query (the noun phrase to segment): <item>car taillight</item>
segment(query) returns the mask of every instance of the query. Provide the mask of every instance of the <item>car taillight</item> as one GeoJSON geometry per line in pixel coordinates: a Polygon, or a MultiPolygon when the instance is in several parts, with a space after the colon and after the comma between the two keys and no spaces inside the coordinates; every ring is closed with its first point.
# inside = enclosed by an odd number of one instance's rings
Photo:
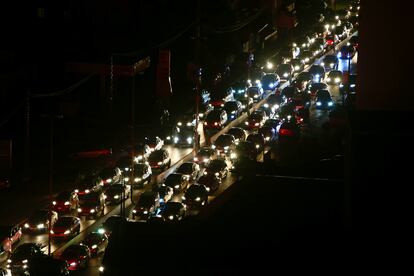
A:
{"type": "Polygon", "coordinates": [[[295,133],[291,130],[289,129],[280,129],[279,131],[279,135],[286,136],[293,136],[294,134],[295,133]]]}

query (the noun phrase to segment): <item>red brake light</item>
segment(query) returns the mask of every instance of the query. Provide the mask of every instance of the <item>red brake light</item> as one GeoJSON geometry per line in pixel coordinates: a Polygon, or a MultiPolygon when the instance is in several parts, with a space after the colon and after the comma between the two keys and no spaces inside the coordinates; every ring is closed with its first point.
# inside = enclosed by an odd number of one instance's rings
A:
{"type": "Polygon", "coordinates": [[[294,134],[292,130],[288,129],[280,129],[279,131],[279,135],[286,136],[293,136],[294,134]]]}

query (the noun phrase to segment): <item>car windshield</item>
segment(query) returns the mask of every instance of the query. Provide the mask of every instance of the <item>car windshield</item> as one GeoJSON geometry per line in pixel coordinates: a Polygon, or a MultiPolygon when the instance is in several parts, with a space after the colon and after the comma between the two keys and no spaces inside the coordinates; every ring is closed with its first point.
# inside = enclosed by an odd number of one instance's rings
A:
{"type": "Polygon", "coordinates": [[[212,150],[209,148],[202,148],[201,150],[200,148],[198,155],[210,155],[212,154],[212,150]]]}
{"type": "Polygon", "coordinates": [[[73,220],[73,218],[71,217],[60,217],[57,221],[54,226],[59,227],[64,226],[68,226],[72,224],[73,220]]]}
{"type": "Polygon", "coordinates": [[[153,193],[143,193],[140,197],[138,203],[139,206],[150,206],[154,205],[155,201],[155,194],[153,193]]]}
{"type": "Polygon", "coordinates": [[[119,193],[123,191],[123,185],[121,184],[113,184],[112,186],[111,184],[107,190],[108,193],[119,193]]]}
{"type": "Polygon", "coordinates": [[[228,145],[232,143],[233,141],[233,137],[230,135],[220,135],[215,142],[216,145],[228,145]]]}
{"type": "Polygon", "coordinates": [[[214,159],[216,160],[212,160],[209,165],[209,168],[215,170],[222,168],[224,165],[224,161],[219,159],[214,159]]]}
{"type": "Polygon", "coordinates": [[[30,257],[30,253],[32,250],[33,245],[29,243],[27,244],[23,244],[17,247],[14,251],[12,255],[12,259],[17,260],[26,259],[29,255],[30,257]]]}
{"type": "Polygon", "coordinates": [[[311,85],[312,89],[317,89],[315,90],[324,89],[328,87],[325,83],[324,83],[315,83],[311,85]]]}
{"type": "Polygon", "coordinates": [[[67,258],[74,258],[78,257],[78,256],[83,254],[83,247],[79,245],[71,245],[67,248],[66,248],[62,254],[62,257],[67,258]]]}
{"type": "Polygon", "coordinates": [[[177,173],[182,173],[187,174],[185,173],[190,173],[192,172],[193,164],[191,163],[184,163],[177,169],[177,173]]]}
{"type": "Polygon", "coordinates": [[[201,195],[205,194],[206,191],[204,187],[203,186],[194,184],[195,185],[190,186],[186,192],[186,196],[191,197],[201,196],[201,195]]]}
{"type": "Polygon", "coordinates": [[[247,152],[251,150],[253,146],[250,142],[243,142],[245,143],[240,143],[237,147],[236,149],[239,151],[243,152],[247,152]]]}
{"type": "Polygon", "coordinates": [[[275,75],[273,74],[267,74],[263,76],[261,80],[263,82],[275,82],[277,79],[275,75]]]}
{"type": "Polygon", "coordinates": [[[56,198],[57,201],[65,201],[69,199],[71,195],[71,191],[66,191],[59,193],[56,198]]]}
{"type": "Polygon", "coordinates": [[[180,183],[182,179],[182,175],[181,174],[177,174],[173,173],[169,175],[168,176],[165,181],[165,184],[168,186],[174,185],[180,183]]]}
{"type": "Polygon", "coordinates": [[[99,244],[102,240],[103,239],[103,235],[96,232],[93,232],[89,234],[88,235],[83,242],[84,244],[89,245],[99,244]]]}
{"type": "Polygon", "coordinates": [[[257,121],[261,121],[263,119],[263,115],[258,113],[254,113],[249,116],[249,120],[257,121]]]}
{"type": "Polygon", "coordinates": [[[155,151],[151,153],[149,157],[149,161],[151,162],[163,160],[163,151],[155,151]]]}
{"type": "Polygon", "coordinates": [[[238,109],[238,105],[237,102],[233,101],[228,101],[230,102],[226,102],[224,106],[224,108],[227,112],[231,111],[236,110],[238,109]]]}

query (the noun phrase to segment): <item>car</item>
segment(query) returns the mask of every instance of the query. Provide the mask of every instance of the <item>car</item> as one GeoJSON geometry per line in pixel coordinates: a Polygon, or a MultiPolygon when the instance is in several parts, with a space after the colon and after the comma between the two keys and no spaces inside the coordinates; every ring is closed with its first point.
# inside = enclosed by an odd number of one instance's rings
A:
{"type": "Polygon", "coordinates": [[[149,218],[151,215],[155,215],[157,212],[158,208],[160,208],[160,198],[161,200],[159,193],[155,191],[144,191],[140,196],[137,203],[132,211],[132,215],[133,219],[138,216],[141,220],[145,220],[149,218]]]}
{"type": "Polygon", "coordinates": [[[78,215],[82,217],[83,216],[88,217],[86,218],[92,217],[96,219],[99,216],[104,214],[105,203],[105,199],[106,195],[101,191],[97,191],[81,195],[79,195],[79,202],[78,215]]]}
{"type": "Polygon", "coordinates": [[[210,147],[203,146],[205,147],[200,148],[196,155],[193,159],[193,161],[200,165],[206,166],[210,161],[214,155],[215,154],[215,150],[210,147]]]}
{"type": "Polygon", "coordinates": [[[340,94],[343,95],[351,94],[351,93],[355,94],[356,90],[356,88],[357,74],[351,74],[348,76],[344,75],[342,82],[339,86],[340,94]]]}
{"type": "Polygon", "coordinates": [[[339,61],[337,57],[338,56],[332,55],[326,55],[320,64],[320,65],[324,67],[326,71],[333,70],[337,70],[338,68],[339,61]]]}
{"type": "Polygon", "coordinates": [[[279,136],[279,142],[296,141],[300,138],[300,127],[297,123],[295,119],[291,120],[287,120],[282,123],[279,129],[278,138],[279,136]]]}
{"type": "Polygon", "coordinates": [[[122,172],[120,168],[116,166],[109,166],[102,169],[99,174],[100,177],[103,181],[103,186],[106,186],[115,183],[120,183],[122,180],[122,172]]]}
{"type": "Polygon", "coordinates": [[[142,142],[135,145],[134,152],[130,151],[131,157],[133,154],[134,158],[134,161],[137,163],[146,162],[151,152],[152,152],[150,146],[142,142]]]}
{"type": "Polygon", "coordinates": [[[318,56],[320,54],[324,51],[324,44],[319,43],[316,43],[312,44],[309,48],[309,49],[314,57],[318,56]]]}
{"type": "Polygon", "coordinates": [[[342,71],[338,70],[333,70],[329,72],[328,75],[326,79],[326,83],[330,85],[339,85],[343,82],[342,81],[343,76],[342,71]]]}
{"type": "Polygon", "coordinates": [[[295,74],[296,73],[301,71],[304,70],[305,64],[305,63],[302,59],[298,58],[297,58],[290,60],[290,63],[294,69],[295,74]]]}
{"type": "Polygon", "coordinates": [[[270,118],[266,120],[263,126],[270,127],[277,129],[280,125],[281,124],[281,120],[280,119],[270,118]]]}
{"type": "Polygon", "coordinates": [[[256,149],[257,153],[261,152],[264,148],[265,142],[265,138],[262,133],[255,132],[250,134],[249,135],[246,140],[247,141],[249,141],[253,143],[256,149]]]}
{"type": "Polygon", "coordinates": [[[338,53],[338,57],[341,59],[352,59],[355,55],[356,52],[354,47],[350,45],[345,45],[341,47],[338,53]]]}
{"type": "Polygon", "coordinates": [[[287,101],[286,97],[282,95],[278,94],[271,94],[267,97],[266,102],[272,109],[277,110],[280,106],[284,105],[287,101]]]}
{"type": "Polygon", "coordinates": [[[315,104],[317,109],[332,109],[334,106],[334,102],[328,90],[319,90],[316,94],[315,104]]]}
{"type": "MultiPolygon", "coordinates": [[[[298,88],[302,90],[308,86],[308,85],[312,83],[314,77],[312,72],[307,71],[303,71],[305,72],[302,72],[297,75],[295,80],[299,81],[300,83],[301,81],[305,82],[304,86],[306,86],[302,89],[298,87],[298,88]]],[[[319,69],[320,71],[320,68],[319,69]]]]}
{"type": "Polygon", "coordinates": [[[223,128],[227,123],[228,119],[227,113],[222,109],[216,109],[211,111],[207,114],[207,115],[203,125],[205,130],[206,129],[210,129],[219,130],[223,128]]]}
{"type": "Polygon", "coordinates": [[[225,159],[219,158],[212,160],[209,164],[206,169],[203,173],[205,175],[215,175],[221,179],[226,178],[228,174],[228,167],[226,162],[225,159]]]}
{"type": "Polygon", "coordinates": [[[179,221],[183,219],[186,213],[186,208],[184,204],[179,202],[174,202],[168,201],[163,208],[160,213],[160,216],[163,217],[166,222],[175,222],[179,221]]]}
{"type": "Polygon", "coordinates": [[[305,121],[309,121],[310,113],[309,109],[311,104],[311,99],[308,93],[301,93],[294,96],[289,103],[293,108],[294,110],[294,114],[297,121],[301,123],[305,121]]]}
{"type": "Polygon", "coordinates": [[[30,267],[33,262],[36,258],[41,257],[45,255],[42,250],[45,247],[38,243],[23,243],[16,248],[7,260],[7,269],[11,269],[12,275],[19,274],[27,274],[30,267]]]}
{"type": "Polygon", "coordinates": [[[256,109],[256,112],[264,112],[266,116],[266,118],[273,118],[275,116],[278,106],[272,106],[267,103],[265,103],[256,109]]]}
{"type": "Polygon", "coordinates": [[[190,181],[194,181],[198,178],[200,171],[200,167],[197,163],[193,162],[184,162],[177,168],[175,172],[178,173],[188,176],[189,180],[190,181]]]}
{"type": "Polygon", "coordinates": [[[323,66],[314,64],[309,68],[308,72],[312,74],[313,78],[313,81],[318,82],[322,81],[325,77],[325,70],[323,66]]]}
{"type": "Polygon", "coordinates": [[[228,119],[231,121],[237,118],[243,111],[242,103],[239,101],[229,101],[225,103],[223,109],[226,111],[228,119]]]}
{"type": "Polygon", "coordinates": [[[161,150],[156,150],[151,153],[148,159],[151,170],[154,171],[156,170],[163,171],[171,166],[171,159],[169,153],[166,149],[159,149],[161,150]]]}
{"type": "Polygon", "coordinates": [[[102,190],[102,188],[104,184],[102,178],[94,174],[86,174],[88,175],[83,175],[78,178],[75,185],[76,185],[75,192],[78,196],[93,191],[97,191],[102,190]]]}
{"type": "Polygon", "coordinates": [[[244,171],[249,171],[252,169],[253,165],[257,160],[257,155],[258,153],[254,143],[250,141],[244,141],[237,146],[235,151],[233,155],[231,156],[232,158],[232,165],[231,170],[235,172],[244,171]]]}
{"type": "Polygon", "coordinates": [[[273,91],[277,88],[280,83],[280,78],[278,74],[274,73],[268,73],[262,76],[260,81],[261,83],[261,85],[264,91],[273,91]]]}
{"type": "Polygon", "coordinates": [[[186,190],[185,194],[182,197],[182,202],[187,206],[191,208],[196,208],[194,209],[200,208],[208,203],[208,191],[204,185],[198,184],[194,184],[186,190]]]}
{"type": "Polygon", "coordinates": [[[315,44],[320,45],[323,47],[323,51],[324,50],[326,49],[328,45],[326,41],[325,37],[321,37],[323,36],[316,38],[315,40],[315,44]]]}
{"type": "Polygon", "coordinates": [[[295,111],[295,107],[292,103],[288,103],[281,108],[278,113],[279,117],[276,119],[281,119],[279,120],[284,121],[289,118],[294,117],[296,116],[295,111]]]}
{"type": "Polygon", "coordinates": [[[170,173],[165,179],[162,185],[168,186],[172,188],[173,188],[174,192],[176,193],[181,191],[188,187],[189,183],[189,177],[186,175],[179,173],[170,173]]]}
{"type": "Polygon", "coordinates": [[[218,155],[225,154],[230,154],[230,152],[234,149],[235,143],[235,139],[233,135],[227,134],[221,134],[214,142],[212,146],[212,149],[216,150],[216,151],[218,155]]]}
{"type": "Polygon", "coordinates": [[[130,197],[131,193],[131,189],[130,185],[122,184],[113,184],[108,187],[108,188],[105,193],[106,197],[106,203],[111,204],[118,204],[125,200],[126,200],[130,197]]]}
{"type": "Polygon", "coordinates": [[[165,204],[163,203],[170,201],[173,195],[173,188],[172,188],[168,186],[163,185],[159,185],[156,189],[155,191],[158,192],[160,199],[160,204],[165,204]]]}
{"type": "Polygon", "coordinates": [[[279,75],[281,80],[290,81],[292,78],[295,70],[294,69],[292,65],[288,63],[284,63],[277,66],[276,71],[278,77],[279,75]]]}
{"type": "Polygon", "coordinates": [[[56,212],[60,212],[64,213],[65,212],[69,212],[73,210],[77,210],[79,204],[79,200],[78,195],[75,191],[71,190],[67,190],[61,192],[56,196],[52,202],[52,209],[56,212]]]}
{"type": "Polygon", "coordinates": [[[350,35],[352,31],[353,27],[354,28],[353,24],[349,21],[349,17],[348,20],[343,21],[343,23],[342,23],[346,28],[348,32],[348,35],[350,35]]]}
{"type": "Polygon", "coordinates": [[[55,239],[58,238],[62,238],[66,239],[68,238],[72,238],[75,236],[80,234],[81,225],[80,222],[80,218],[73,216],[61,216],[55,223],[50,231],[50,237],[55,239]]]}
{"type": "Polygon", "coordinates": [[[348,37],[349,33],[349,30],[342,24],[338,26],[336,26],[335,30],[335,34],[337,35],[340,40],[342,40],[348,37]]]}
{"type": "Polygon", "coordinates": [[[313,53],[311,52],[313,51],[308,50],[304,50],[302,51],[301,52],[300,57],[303,61],[305,65],[308,64],[309,64],[313,61],[314,57],[313,53]]]}
{"type": "Polygon", "coordinates": [[[179,127],[175,127],[172,132],[171,137],[173,143],[176,147],[180,146],[185,147],[193,147],[195,142],[194,137],[195,133],[195,129],[194,125],[190,125],[192,126],[179,127]]]}
{"type": "Polygon", "coordinates": [[[258,131],[258,133],[260,133],[264,136],[266,144],[267,143],[271,142],[275,140],[276,140],[277,134],[277,130],[275,128],[268,126],[262,126],[258,131]]]}
{"type": "Polygon", "coordinates": [[[248,112],[251,108],[253,106],[254,102],[252,98],[247,96],[247,93],[246,96],[243,98],[239,100],[241,102],[243,111],[246,112],[248,112]]]}
{"type": "Polygon", "coordinates": [[[66,261],[69,265],[69,270],[72,271],[77,271],[82,269],[86,269],[87,266],[91,257],[91,254],[88,246],[87,245],[79,244],[72,244],[67,247],[62,253],[59,257],[59,259],[66,261]]]}
{"type": "Polygon", "coordinates": [[[39,255],[33,258],[28,269],[28,273],[31,275],[49,275],[62,276],[66,276],[70,275],[69,268],[69,264],[65,261],[52,257],[54,256],[43,255],[39,255]]]}
{"type": "Polygon", "coordinates": [[[202,175],[197,181],[198,184],[203,185],[205,186],[207,191],[210,195],[217,191],[219,188],[221,184],[221,178],[215,175],[211,174],[209,175],[202,175]]]}
{"type": "Polygon", "coordinates": [[[145,184],[146,185],[150,183],[152,178],[152,171],[151,166],[147,163],[137,163],[139,164],[134,164],[134,176],[132,176],[132,170],[128,171],[124,173],[124,183],[131,185],[131,188],[143,188],[145,184]]]}
{"type": "Polygon", "coordinates": [[[80,244],[88,247],[91,255],[93,257],[95,257],[104,252],[106,247],[108,244],[108,236],[104,233],[100,233],[96,231],[92,232],[90,232],[83,240],[80,244]]]}
{"type": "Polygon", "coordinates": [[[317,83],[313,83],[308,86],[308,94],[312,95],[310,96],[315,96],[317,91],[320,90],[326,90],[328,89],[328,85],[326,83],[320,82],[315,82],[317,83]]]}
{"type": "Polygon", "coordinates": [[[281,96],[284,97],[285,101],[284,103],[285,103],[295,94],[300,92],[300,90],[305,89],[301,87],[306,87],[306,83],[302,83],[302,81],[296,83],[296,79],[292,86],[288,86],[284,88],[283,89],[280,93],[281,96]],[[300,89],[298,88],[299,86],[300,88],[300,89]]]}
{"type": "Polygon", "coordinates": [[[2,252],[11,253],[13,249],[14,245],[18,244],[20,241],[22,234],[22,230],[20,226],[18,225],[11,226],[7,225],[4,225],[0,226],[0,256],[2,252]]]}
{"type": "Polygon", "coordinates": [[[232,135],[234,137],[235,141],[236,144],[241,141],[243,141],[247,138],[247,134],[245,130],[243,128],[239,127],[231,127],[227,132],[227,134],[232,135]]]}
{"type": "Polygon", "coordinates": [[[357,51],[359,44],[359,36],[357,35],[353,35],[349,40],[348,42],[350,46],[353,46],[357,51]]]}
{"type": "Polygon", "coordinates": [[[257,102],[262,99],[264,95],[263,90],[260,86],[252,86],[248,88],[246,92],[247,96],[252,98],[254,102],[257,102]]]}
{"type": "Polygon", "coordinates": [[[210,104],[215,108],[219,108],[223,107],[225,102],[227,101],[234,100],[233,94],[233,90],[231,87],[227,88],[224,88],[221,84],[220,86],[216,86],[211,92],[210,104]]]}
{"type": "Polygon", "coordinates": [[[326,34],[325,40],[326,38],[326,42],[328,45],[328,47],[332,47],[338,43],[339,41],[339,40],[338,36],[332,33],[331,33],[327,35],[326,34]]]}
{"type": "Polygon", "coordinates": [[[130,171],[131,169],[131,167],[134,162],[134,158],[130,155],[124,155],[126,156],[121,156],[117,161],[117,168],[118,166],[121,170],[123,174],[124,174],[130,171]]]}
{"type": "Polygon", "coordinates": [[[156,150],[160,150],[163,146],[164,145],[164,141],[161,138],[157,136],[145,136],[144,139],[143,143],[149,146],[151,152],[156,150]]]}
{"type": "Polygon", "coordinates": [[[300,35],[295,41],[293,44],[293,46],[297,46],[301,48],[302,51],[301,52],[302,54],[303,50],[305,50],[309,48],[309,47],[313,42],[311,38],[307,35],[300,35]]]}
{"type": "Polygon", "coordinates": [[[98,233],[99,232],[107,234],[107,235],[109,238],[113,231],[117,226],[119,227],[124,223],[128,222],[129,221],[126,217],[119,215],[113,215],[108,218],[105,221],[102,225],[102,227],[98,229],[98,233]]]}
{"type": "Polygon", "coordinates": [[[58,213],[52,210],[46,209],[42,209],[33,213],[27,220],[24,224],[23,226],[24,232],[29,232],[34,233],[43,232],[41,233],[47,232],[50,226],[49,221],[51,222],[51,227],[55,224],[58,219],[58,213]]]}
{"type": "Polygon", "coordinates": [[[245,128],[249,129],[250,130],[255,130],[261,127],[264,123],[267,118],[266,113],[263,111],[253,111],[255,112],[251,113],[245,123],[245,128]]]}

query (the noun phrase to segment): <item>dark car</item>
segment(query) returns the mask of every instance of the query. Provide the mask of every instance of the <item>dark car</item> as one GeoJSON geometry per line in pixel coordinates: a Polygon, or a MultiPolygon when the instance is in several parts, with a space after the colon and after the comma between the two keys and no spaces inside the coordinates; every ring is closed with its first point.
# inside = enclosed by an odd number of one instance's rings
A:
{"type": "Polygon", "coordinates": [[[241,102],[243,111],[249,111],[251,107],[252,107],[254,103],[253,99],[246,94],[246,96],[245,97],[240,99],[239,101],[241,102]]]}
{"type": "Polygon", "coordinates": [[[313,83],[308,86],[308,92],[311,96],[315,96],[317,91],[320,90],[326,90],[328,89],[328,85],[326,83],[320,82],[315,82],[317,83],[313,83]]]}
{"type": "Polygon", "coordinates": [[[352,46],[356,49],[358,49],[359,43],[359,39],[358,35],[353,35],[349,40],[349,42],[348,42],[350,46],[352,46]]]}
{"type": "Polygon", "coordinates": [[[256,112],[264,112],[266,116],[266,118],[273,118],[275,116],[278,106],[272,106],[267,103],[264,104],[258,108],[257,108],[256,112]]]}
{"type": "Polygon", "coordinates": [[[73,244],[69,246],[62,252],[62,253],[59,258],[62,260],[66,261],[69,265],[69,270],[74,271],[80,270],[82,269],[86,269],[87,266],[89,262],[91,255],[88,246],[80,244],[73,244]]]}
{"type": "Polygon", "coordinates": [[[246,141],[249,141],[253,143],[255,147],[257,152],[263,151],[265,143],[265,139],[262,133],[252,133],[247,137],[246,141]]]}
{"type": "Polygon", "coordinates": [[[286,64],[281,64],[277,67],[276,72],[280,77],[283,81],[284,80],[290,81],[293,76],[294,72],[295,72],[294,68],[291,64],[285,63],[286,64]]]}
{"type": "Polygon", "coordinates": [[[191,208],[199,208],[203,206],[208,203],[208,192],[205,186],[200,184],[194,184],[186,190],[185,194],[182,196],[182,200],[185,205],[190,207],[191,208]]]}
{"type": "Polygon", "coordinates": [[[211,175],[204,175],[200,177],[197,181],[198,184],[203,185],[205,186],[208,193],[211,194],[212,194],[218,190],[221,184],[221,178],[215,175],[209,174],[211,175]]]}
{"type": "Polygon", "coordinates": [[[58,213],[54,211],[50,211],[47,209],[43,209],[37,211],[30,216],[23,226],[25,232],[30,232],[34,233],[39,232],[47,232],[49,228],[49,220],[50,220],[52,228],[58,219],[58,213]]]}
{"type": "Polygon", "coordinates": [[[165,204],[163,203],[170,201],[172,197],[174,192],[173,188],[164,185],[160,185],[160,186],[156,188],[157,193],[158,192],[160,199],[160,204],[165,204]]]}
{"type": "Polygon", "coordinates": [[[245,123],[245,128],[249,129],[250,130],[254,130],[259,128],[263,125],[265,120],[267,119],[266,114],[264,111],[259,111],[261,112],[255,111],[249,116],[245,123]]]}
{"type": "MultiPolygon", "coordinates": [[[[139,143],[135,146],[134,153],[134,161],[138,163],[146,161],[151,152],[150,146],[144,143],[139,143]]],[[[128,153],[132,155],[132,151],[128,151],[130,152],[128,153]]]]}
{"type": "Polygon", "coordinates": [[[267,143],[271,142],[275,140],[276,140],[277,134],[277,132],[275,128],[268,126],[263,126],[257,131],[260,133],[264,136],[266,144],[267,143]]]}
{"type": "Polygon", "coordinates": [[[304,63],[305,64],[309,64],[313,61],[314,57],[313,53],[309,50],[303,50],[300,55],[300,57],[304,63]]]}
{"type": "Polygon", "coordinates": [[[208,113],[204,122],[204,129],[212,129],[219,130],[223,128],[227,122],[228,121],[228,117],[226,112],[222,109],[216,109],[214,110],[213,110],[208,113]]]}
{"type": "Polygon", "coordinates": [[[192,126],[175,127],[172,132],[171,137],[172,143],[176,146],[189,147],[193,147],[194,145],[194,141],[195,129],[194,125],[190,125],[192,126]]]}
{"type": "Polygon", "coordinates": [[[177,168],[175,172],[178,173],[188,176],[189,180],[191,181],[195,181],[199,175],[200,171],[200,167],[197,163],[193,162],[184,162],[177,168]]]}
{"type": "Polygon", "coordinates": [[[145,136],[144,139],[143,143],[149,146],[150,150],[151,151],[160,150],[164,144],[164,142],[160,137],[156,136],[145,136]]]}
{"type": "Polygon", "coordinates": [[[226,102],[223,108],[226,111],[228,119],[231,121],[237,118],[242,112],[243,111],[242,104],[240,101],[229,101],[227,102],[226,102]]]}
{"type": "Polygon", "coordinates": [[[118,204],[125,200],[126,200],[130,197],[131,193],[131,188],[129,185],[123,184],[114,184],[109,186],[105,193],[106,197],[106,203],[113,204],[118,204]]]}
{"type": "Polygon", "coordinates": [[[264,75],[263,75],[260,81],[261,81],[261,84],[264,91],[273,91],[276,89],[280,82],[280,78],[278,74],[272,73],[268,73],[264,75]]]}
{"type": "Polygon", "coordinates": [[[257,102],[262,99],[264,95],[263,90],[260,86],[252,86],[248,88],[246,92],[247,96],[252,98],[254,102],[257,102]]]}
{"type": "Polygon", "coordinates": [[[52,207],[54,211],[59,212],[69,212],[73,210],[77,210],[79,204],[79,200],[78,196],[76,192],[71,190],[67,190],[69,191],[64,191],[59,193],[52,202],[52,207]]]}
{"type": "Polygon", "coordinates": [[[280,106],[284,105],[287,101],[286,97],[282,95],[278,94],[272,94],[267,97],[266,102],[272,109],[277,110],[280,106]]]}
{"type": "Polygon", "coordinates": [[[266,120],[263,126],[270,127],[277,129],[281,123],[280,119],[276,119],[270,118],[266,120]]]}
{"type": "Polygon", "coordinates": [[[44,246],[40,244],[34,243],[25,243],[18,246],[7,260],[7,268],[11,270],[12,274],[22,274],[28,271],[31,265],[36,258],[41,257],[45,255],[42,250],[44,246]]]}
{"type": "Polygon", "coordinates": [[[108,236],[104,233],[94,232],[90,232],[81,243],[81,245],[86,245],[89,249],[90,253],[92,257],[97,256],[102,252],[104,252],[106,247],[108,243],[108,236]]]}
{"type": "Polygon", "coordinates": [[[299,72],[303,70],[304,70],[305,64],[305,62],[301,59],[297,58],[290,60],[290,63],[293,67],[294,68],[294,72],[299,72]]]}
{"type": "Polygon", "coordinates": [[[80,177],[76,182],[76,187],[74,191],[79,195],[87,193],[94,191],[101,190],[104,184],[102,178],[96,175],[92,174],[88,174],[80,177]]]}
{"type": "Polygon", "coordinates": [[[143,188],[145,184],[149,184],[151,181],[152,175],[152,171],[151,166],[147,163],[137,163],[139,164],[134,164],[134,176],[132,176],[132,170],[129,171],[124,173],[124,183],[131,185],[131,188],[143,188]]]}
{"type": "Polygon", "coordinates": [[[178,192],[183,190],[188,186],[189,182],[189,177],[183,174],[179,173],[170,173],[166,178],[163,184],[164,185],[168,186],[174,189],[174,192],[178,192]]]}
{"type": "Polygon", "coordinates": [[[215,154],[215,150],[209,147],[203,147],[201,148],[200,148],[196,155],[193,159],[193,161],[200,165],[204,165],[204,166],[208,164],[214,155],[215,154]]]}
{"type": "Polygon", "coordinates": [[[171,159],[169,153],[166,149],[159,149],[161,150],[156,150],[151,153],[148,159],[152,171],[156,170],[160,170],[162,171],[170,167],[171,165],[171,159]]]}
{"type": "Polygon", "coordinates": [[[326,42],[326,41],[325,37],[321,37],[323,36],[316,38],[315,40],[315,44],[322,45],[324,50],[325,49],[326,49],[328,45],[326,42]]]}
{"type": "Polygon", "coordinates": [[[342,40],[348,37],[349,33],[347,32],[349,32],[347,28],[342,24],[338,26],[336,26],[335,30],[335,34],[337,35],[340,40],[342,40]]]}
{"type": "Polygon", "coordinates": [[[208,166],[204,172],[204,175],[215,175],[219,177],[221,179],[226,178],[228,174],[228,167],[226,162],[225,159],[218,158],[211,161],[208,166]]]}
{"type": "Polygon", "coordinates": [[[20,226],[18,225],[14,225],[16,226],[0,226],[0,255],[4,252],[6,252],[11,253],[13,249],[13,246],[17,244],[20,240],[22,235],[22,231],[20,226]]]}
{"type": "Polygon", "coordinates": [[[312,74],[313,78],[313,79],[315,82],[319,82],[325,78],[325,70],[323,66],[314,64],[314,65],[311,66],[308,71],[312,74]]]}
{"type": "Polygon", "coordinates": [[[335,43],[335,46],[339,41],[339,39],[337,35],[331,33],[331,34],[326,35],[326,37],[325,38],[328,45],[328,47],[332,47],[335,43]]]}
{"type": "Polygon", "coordinates": [[[324,44],[317,43],[313,43],[309,48],[309,49],[314,57],[315,57],[322,53],[324,49],[324,44]]]}
{"type": "Polygon", "coordinates": [[[316,95],[315,104],[317,109],[332,109],[334,106],[334,102],[328,90],[319,90],[316,95]]]}
{"type": "Polygon", "coordinates": [[[54,256],[42,255],[37,256],[30,262],[30,266],[28,271],[30,275],[47,275],[62,276],[66,276],[70,275],[69,269],[69,265],[66,261],[59,259],[52,257],[54,256]]]}
{"type": "Polygon", "coordinates": [[[134,217],[139,217],[141,220],[146,219],[150,216],[156,214],[157,211],[160,206],[160,196],[158,192],[152,191],[145,191],[145,192],[141,194],[136,205],[135,206],[132,212],[132,216],[134,220],[136,218],[134,217]]]}
{"type": "Polygon", "coordinates": [[[232,135],[234,137],[235,141],[236,144],[241,141],[243,141],[247,138],[247,134],[245,130],[243,128],[239,127],[231,127],[227,132],[227,134],[232,135]]]}
{"type": "Polygon", "coordinates": [[[338,70],[333,70],[331,71],[330,71],[326,79],[326,83],[332,85],[340,85],[342,82],[343,74],[342,76],[342,71],[338,70]]]}
{"type": "Polygon", "coordinates": [[[227,134],[221,134],[214,142],[214,143],[212,146],[212,148],[216,150],[218,154],[218,155],[223,154],[229,154],[233,149],[235,145],[235,139],[233,135],[227,134]]]}
{"type": "Polygon", "coordinates": [[[70,216],[65,216],[59,218],[50,231],[50,234],[51,238],[68,238],[73,237],[79,234],[81,229],[80,220],[78,217],[70,216]]]}
{"type": "Polygon", "coordinates": [[[338,54],[338,57],[342,59],[352,59],[354,56],[356,52],[354,47],[351,45],[345,45],[341,47],[338,54]]]}
{"type": "Polygon", "coordinates": [[[77,211],[79,216],[84,216],[88,218],[91,217],[96,218],[104,214],[105,202],[105,195],[102,191],[98,191],[96,192],[91,192],[87,194],[79,195],[79,207],[77,211]]]}
{"type": "Polygon", "coordinates": [[[287,120],[282,123],[279,129],[278,138],[279,136],[279,142],[292,141],[297,141],[300,137],[300,127],[297,123],[296,120],[287,120]]]}
{"type": "MultiPolygon", "coordinates": [[[[280,93],[281,96],[285,98],[285,103],[295,94],[300,92],[299,88],[295,85],[296,86],[288,86],[284,88],[283,89],[280,93]]],[[[306,82],[305,84],[304,83],[303,86],[306,86],[306,82]]],[[[302,84],[301,86],[300,84],[300,86],[302,90],[302,84]]]]}
{"type": "Polygon", "coordinates": [[[179,202],[171,202],[171,201],[166,203],[164,207],[161,211],[160,214],[164,219],[165,221],[170,222],[174,222],[179,221],[183,219],[186,213],[186,209],[185,205],[179,202]]]}
{"type": "MultiPolygon", "coordinates": [[[[310,84],[312,83],[314,76],[312,72],[307,72],[305,71],[300,73],[296,76],[296,80],[305,82],[305,88],[310,84]]],[[[298,87],[299,89],[304,90],[299,87],[298,87]]]]}
{"type": "Polygon", "coordinates": [[[126,217],[119,215],[113,215],[108,218],[105,221],[102,225],[102,227],[99,232],[101,232],[105,233],[109,237],[113,231],[116,227],[120,227],[123,223],[125,223],[129,221],[126,217]]]}
{"type": "Polygon", "coordinates": [[[103,185],[106,186],[115,183],[120,183],[122,179],[122,172],[119,167],[115,166],[109,166],[107,167],[102,169],[99,174],[100,177],[103,181],[103,185]]]}
{"type": "Polygon", "coordinates": [[[288,118],[295,117],[295,106],[290,102],[282,107],[279,111],[278,115],[280,120],[284,121],[288,118]]]}
{"type": "Polygon", "coordinates": [[[237,146],[235,151],[232,157],[232,165],[231,170],[237,172],[242,172],[242,171],[246,172],[251,170],[254,162],[255,163],[256,162],[258,153],[254,143],[250,141],[244,141],[237,146]]]}
{"type": "Polygon", "coordinates": [[[332,55],[326,55],[323,60],[320,64],[322,66],[328,71],[329,70],[337,70],[338,68],[339,61],[337,57],[338,56],[332,55]]]}

